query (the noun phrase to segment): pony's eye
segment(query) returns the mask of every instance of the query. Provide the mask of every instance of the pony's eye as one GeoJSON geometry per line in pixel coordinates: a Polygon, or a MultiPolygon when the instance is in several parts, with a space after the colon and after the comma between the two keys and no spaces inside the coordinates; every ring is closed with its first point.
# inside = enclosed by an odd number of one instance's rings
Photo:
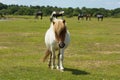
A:
{"type": "Polygon", "coordinates": [[[65,23],[65,20],[63,20],[63,23],[65,23]]]}
{"type": "Polygon", "coordinates": [[[53,23],[54,24],[55,24],[54,20],[53,23]]]}

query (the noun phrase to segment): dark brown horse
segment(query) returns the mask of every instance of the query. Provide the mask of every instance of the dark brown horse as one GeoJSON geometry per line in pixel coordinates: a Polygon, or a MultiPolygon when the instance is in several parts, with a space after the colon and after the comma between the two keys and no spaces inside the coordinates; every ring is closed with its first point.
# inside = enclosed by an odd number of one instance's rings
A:
{"type": "Polygon", "coordinates": [[[99,20],[103,21],[104,16],[101,14],[97,14],[98,22],[99,20]]]}
{"type": "Polygon", "coordinates": [[[91,20],[91,14],[86,14],[85,17],[86,17],[86,21],[91,20]]]}
{"type": "Polygon", "coordinates": [[[86,21],[91,20],[91,14],[79,14],[78,16],[78,20],[84,20],[84,16],[86,19],[86,21]]]}
{"type": "Polygon", "coordinates": [[[3,13],[0,13],[0,19],[5,19],[6,18],[3,13]]]}
{"type": "Polygon", "coordinates": [[[63,17],[64,11],[53,11],[50,17],[50,21],[52,22],[53,18],[56,18],[61,16],[63,20],[63,17]]]}
{"type": "Polygon", "coordinates": [[[84,20],[84,15],[82,14],[78,14],[78,20],[84,20]]]}
{"type": "Polygon", "coordinates": [[[42,11],[37,11],[39,12],[35,13],[35,18],[38,19],[39,17],[40,15],[42,20],[43,15],[42,11]]]}

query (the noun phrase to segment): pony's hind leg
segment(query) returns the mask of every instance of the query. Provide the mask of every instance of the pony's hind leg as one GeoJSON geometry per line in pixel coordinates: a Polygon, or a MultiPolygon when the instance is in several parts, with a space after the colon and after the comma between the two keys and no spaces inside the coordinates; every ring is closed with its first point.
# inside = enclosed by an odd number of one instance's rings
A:
{"type": "Polygon", "coordinates": [[[45,61],[50,54],[49,63],[48,61],[48,66],[50,69],[51,65],[52,53],[51,51],[47,49],[45,55],[43,59],[43,62],[45,62],[45,61]]]}
{"type": "Polygon", "coordinates": [[[55,55],[53,54],[56,54],[51,52],[50,55],[49,62],[48,63],[48,67],[52,69],[56,68],[55,67],[55,55]]]}
{"type": "Polygon", "coordinates": [[[50,57],[48,65],[49,69],[51,66],[51,61],[52,53],[50,53],[50,57]]]}

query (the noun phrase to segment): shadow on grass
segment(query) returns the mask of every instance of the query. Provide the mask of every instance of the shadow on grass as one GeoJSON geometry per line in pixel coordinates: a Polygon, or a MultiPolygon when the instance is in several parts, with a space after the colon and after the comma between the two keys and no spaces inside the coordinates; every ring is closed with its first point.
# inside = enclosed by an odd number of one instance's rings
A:
{"type": "Polygon", "coordinates": [[[65,72],[66,71],[72,72],[73,75],[89,75],[91,73],[81,70],[68,68],[65,68],[65,72]]]}

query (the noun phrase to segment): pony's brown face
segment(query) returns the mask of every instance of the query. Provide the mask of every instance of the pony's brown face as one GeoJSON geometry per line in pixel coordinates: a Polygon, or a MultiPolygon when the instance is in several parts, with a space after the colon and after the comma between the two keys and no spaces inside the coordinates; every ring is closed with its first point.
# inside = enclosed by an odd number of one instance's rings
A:
{"type": "Polygon", "coordinates": [[[54,20],[53,23],[54,29],[56,40],[59,44],[59,47],[62,48],[65,46],[64,42],[66,33],[66,29],[65,20],[54,20]]]}

